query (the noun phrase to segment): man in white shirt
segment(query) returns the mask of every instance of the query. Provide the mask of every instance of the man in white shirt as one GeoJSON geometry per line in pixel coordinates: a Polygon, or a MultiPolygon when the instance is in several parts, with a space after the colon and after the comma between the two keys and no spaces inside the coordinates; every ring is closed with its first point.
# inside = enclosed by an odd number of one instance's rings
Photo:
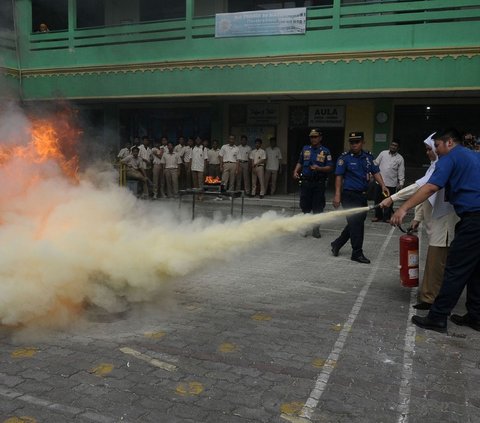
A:
{"type": "Polygon", "coordinates": [[[190,189],[192,186],[191,162],[192,158],[192,150],[194,146],[194,142],[193,138],[188,138],[187,144],[184,148],[184,153],[183,158],[185,170],[185,188],[190,189]]]}
{"type": "Polygon", "coordinates": [[[209,176],[216,178],[216,177],[220,177],[220,161],[219,154],[220,150],[218,146],[218,141],[213,139],[212,144],[212,148],[208,150],[207,156],[208,158],[208,167],[209,171],[208,172],[209,176]]]}
{"type": "Polygon", "coordinates": [[[128,141],[124,146],[119,152],[117,156],[117,157],[120,161],[125,158],[132,153],[130,151],[131,145],[128,141]]]}
{"type": "Polygon", "coordinates": [[[156,145],[152,148],[153,166],[153,178],[152,176],[153,184],[153,198],[155,201],[158,197],[158,189],[160,185],[160,197],[163,198],[165,197],[164,186],[164,176],[163,171],[161,165],[161,159],[164,153],[164,149],[161,146],[160,142],[157,141],[156,145]]]}
{"type": "MultiPolygon", "coordinates": [[[[395,193],[397,189],[403,189],[405,178],[405,170],[404,159],[398,152],[400,144],[398,140],[393,140],[390,144],[389,150],[385,150],[379,153],[378,157],[376,158],[375,163],[379,166],[380,172],[386,186],[391,194],[395,193]]],[[[380,221],[389,222],[393,209],[392,207],[383,209],[379,207],[375,209],[375,216],[372,220],[372,222],[376,222],[380,221]]],[[[378,204],[384,199],[381,188],[377,183],[375,186],[375,203],[378,204]]]]}
{"type": "Polygon", "coordinates": [[[192,150],[191,171],[192,171],[193,185],[194,188],[199,188],[203,187],[204,181],[204,172],[208,165],[207,149],[204,146],[200,137],[197,137],[195,141],[195,145],[192,150]]]}
{"type": "Polygon", "coordinates": [[[264,169],[265,169],[266,155],[265,150],[262,149],[262,141],[259,137],[255,141],[255,149],[251,150],[250,156],[252,172],[252,192],[251,197],[256,195],[257,182],[257,178],[260,184],[260,190],[259,195],[261,199],[264,197],[265,192],[264,169]]]}
{"type": "Polygon", "coordinates": [[[178,169],[182,162],[182,160],[179,155],[180,154],[174,152],[173,144],[170,141],[167,145],[167,151],[164,152],[162,157],[161,162],[165,177],[167,190],[167,198],[177,197],[178,193],[178,169]]]}
{"type": "Polygon", "coordinates": [[[249,162],[250,153],[252,149],[247,143],[248,140],[246,135],[242,135],[240,141],[240,145],[238,146],[239,152],[238,156],[239,166],[239,173],[236,179],[236,190],[241,190],[242,186],[242,180],[245,192],[246,194],[250,193],[250,186],[251,188],[250,180],[251,176],[250,171],[250,160],[249,162]]]}
{"type": "Polygon", "coordinates": [[[280,150],[277,146],[276,139],[277,138],[273,137],[270,140],[270,146],[265,150],[267,158],[265,169],[265,184],[266,190],[268,190],[268,186],[271,178],[271,189],[270,191],[271,195],[274,195],[276,191],[277,177],[280,171],[280,163],[282,159],[282,155],[280,150]]]}
{"type": "Polygon", "coordinates": [[[235,190],[235,178],[239,171],[238,164],[238,155],[239,151],[237,146],[235,144],[235,135],[230,135],[228,139],[228,144],[224,144],[221,148],[219,153],[220,161],[220,170],[222,173],[222,181],[223,185],[231,191],[235,190]]]}
{"type": "Polygon", "coordinates": [[[143,167],[143,160],[139,156],[139,147],[133,147],[131,151],[132,154],[121,160],[121,163],[125,164],[127,168],[126,173],[127,178],[137,180],[143,182],[143,198],[148,198],[148,178],[145,171],[143,167]]]}

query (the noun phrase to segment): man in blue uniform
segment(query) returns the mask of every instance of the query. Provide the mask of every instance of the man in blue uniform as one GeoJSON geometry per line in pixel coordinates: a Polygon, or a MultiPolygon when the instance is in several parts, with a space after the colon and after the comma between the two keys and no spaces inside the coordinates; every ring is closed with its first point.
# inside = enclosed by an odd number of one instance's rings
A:
{"type": "Polygon", "coordinates": [[[447,326],[447,319],[460,297],[465,286],[467,286],[466,314],[462,316],[453,314],[449,319],[455,324],[468,326],[480,332],[480,182],[480,156],[474,152],[461,145],[462,138],[456,129],[448,129],[435,133],[433,137],[437,154],[440,158],[436,164],[435,170],[427,183],[423,186],[395,212],[391,220],[392,226],[401,224],[406,213],[409,209],[421,203],[434,193],[445,187],[446,198],[454,207],[456,212],[460,219],[455,228],[455,236],[449,250],[441,289],[426,317],[412,316],[412,322],[418,326],[423,328],[440,332],[446,332],[447,326]]]}
{"type": "MultiPolygon", "coordinates": [[[[363,150],[364,140],[363,132],[351,132],[349,136],[350,150],[342,154],[338,159],[335,171],[335,195],[333,201],[333,207],[338,208],[341,203],[344,208],[366,207],[368,203],[367,200],[367,192],[369,181],[369,176],[371,173],[380,186],[385,195],[389,195],[388,190],[385,185],[378,167],[374,162],[374,158],[371,153],[363,150]]],[[[347,219],[347,225],[337,239],[331,243],[333,256],[338,256],[340,250],[345,243],[350,239],[352,247],[352,251],[351,260],[367,264],[371,261],[363,254],[364,227],[364,222],[368,213],[363,212],[348,216],[347,219]]]]}
{"type": "MultiPolygon", "coordinates": [[[[301,180],[300,197],[300,207],[303,213],[311,213],[315,214],[322,213],[325,207],[325,188],[328,175],[333,169],[333,162],[329,149],[321,145],[322,139],[322,132],[316,129],[312,129],[310,133],[310,144],[303,147],[293,173],[294,180],[301,180]]],[[[319,226],[315,226],[312,232],[312,236],[316,238],[321,238],[319,226]]]]}

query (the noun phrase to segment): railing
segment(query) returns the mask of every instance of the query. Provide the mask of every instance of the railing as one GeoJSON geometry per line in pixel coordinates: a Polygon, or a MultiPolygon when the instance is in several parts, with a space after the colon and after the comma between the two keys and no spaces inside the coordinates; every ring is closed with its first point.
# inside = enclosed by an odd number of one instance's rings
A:
{"type": "MultiPolygon", "coordinates": [[[[347,4],[336,7],[312,7],[307,10],[307,34],[313,31],[336,30],[384,26],[409,25],[422,25],[428,23],[474,21],[480,21],[480,4],[478,0],[438,0],[420,1],[413,1],[347,4]]],[[[193,19],[191,28],[187,27],[187,20],[178,20],[129,24],[97,28],[77,29],[71,33],[67,31],[60,31],[45,33],[32,33],[29,38],[31,51],[106,46],[141,43],[159,42],[177,40],[211,38],[215,37],[215,17],[202,17],[193,19]]]]}

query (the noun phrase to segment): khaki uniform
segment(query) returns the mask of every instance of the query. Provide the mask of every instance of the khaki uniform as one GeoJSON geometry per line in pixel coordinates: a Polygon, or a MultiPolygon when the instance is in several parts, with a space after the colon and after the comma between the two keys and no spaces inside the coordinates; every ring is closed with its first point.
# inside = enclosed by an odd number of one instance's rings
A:
{"type": "Polygon", "coordinates": [[[235,189],[235,179],[237,170],[238,162],[238,147],[234,145],[224,144],[220,150],[219,155],[222,159],[223,163],[222,182],[226,188],[228,184],[228,189],[232,191],[235,189]]]}
{"type": "Polygon", "coordinates": [[[236,179],[236,190],[241,190],[243,181],[243,186],[246,193],[249,193],[251,188],[250,160],[249,160],[251,151],[252,151],[251,147],[247,145],[238,145],[239,152],[238,156],[239,164],[239,173],[236,179]]]}
{"type": "Polygon", "coordinates": [[[260,184],[260,196],[263,197],[265,193],[265,182],[264,177],[265,163],[266,155],[265,150],[260,148],[252,150],[250,154],[250,158],[252,163],[252,195],[256,195],[257,183],[257,178],[260,184]]]}
{"type": "Polygon", "coordinates": [[[164,169],[165,179],[166,183],[167,195],[170,199],[173,195],[175,198],[178,194],[178,171],[179,165],[183,162],[178,154],[174,152],[170,154],[167,150],[163,155],[161,162],[164,169]]]}

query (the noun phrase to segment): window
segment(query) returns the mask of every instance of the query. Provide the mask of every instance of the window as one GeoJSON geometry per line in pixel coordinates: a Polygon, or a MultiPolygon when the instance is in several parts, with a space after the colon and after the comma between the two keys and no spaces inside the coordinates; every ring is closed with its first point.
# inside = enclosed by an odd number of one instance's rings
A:
{"type": "Polygon", "coordinates": [[[82,0],[77,2],[77,28],[99,27],[105,25],[105,0],[82,0]]]}
{"type": "Polygon", "coordinates": [[[68,29],[68,0],[32,0],[32,32],[38,32],[41,23],[46,24],[49,30],[52,31],[64,30],[68,29]]]}
{"type": "Polygon", "coordinates": [[[0,22],[1,28],[3,28],[7,30],[12,31],[14,30],[14,16],[13,12],[12,1],[10,0],[6,0],[8,1],[2,1],[1,4],[2,11],[0,14],[0,22]]]}
{"type": "Polygon", "coordinates": [[[185,19],[186,15],[186,0],[179,1],[177,0],[164,0],[160,1],[156,0],[140,0],[140,21],[155,21],[173,19],[185,19]]]}

